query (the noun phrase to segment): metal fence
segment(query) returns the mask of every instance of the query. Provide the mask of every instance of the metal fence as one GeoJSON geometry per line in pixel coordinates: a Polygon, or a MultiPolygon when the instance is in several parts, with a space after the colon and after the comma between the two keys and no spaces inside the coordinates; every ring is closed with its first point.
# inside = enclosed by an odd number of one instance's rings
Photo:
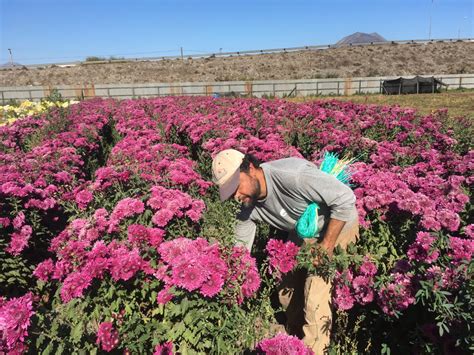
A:
{"type": "MultiPolygon", "coordinates": [[[[398,77],[374,77],[370,78],[346,78],[324,79],[292,80],[258,81],[248,81],[188,83],[172,83],[109,85],[86,85],[82,86],[72,85],[68,86],[64,85],[54,87],[50,86],[24,87],[0,87],[0,99],[2,104],[6,104],[11,100],[27,100],[38,101],[51,95],[55,89],[66,99],[86,99],[95,97],[124,99],[129,98],[140,98],[170,96],[231,96],[254,97],[283,97],[287,96],[338,95],[371,94],[382,93],[382,84],[384,80],[393,79],[398,77]]],[[[433,75],[438,79],[448,85],[448,89],[456,89],[463,88],[474,89],[474,74],[460,74],[458,75],[433,75]]]]}

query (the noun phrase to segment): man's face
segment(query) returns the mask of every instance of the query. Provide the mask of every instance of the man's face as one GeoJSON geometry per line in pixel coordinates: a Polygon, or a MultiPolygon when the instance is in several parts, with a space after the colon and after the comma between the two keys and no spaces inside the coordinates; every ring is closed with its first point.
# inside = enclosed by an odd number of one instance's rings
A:
{"type": "Polygon", "coordinates": [[[255,169],[251,168],[249,172],[250,173],[240,172],[240,181],[239,186],[234,195],[234,199],[242,204],[246,207],[254,206],[258,199],[261,193],[261,187],[259,182],[255,175],[255,169]]]}

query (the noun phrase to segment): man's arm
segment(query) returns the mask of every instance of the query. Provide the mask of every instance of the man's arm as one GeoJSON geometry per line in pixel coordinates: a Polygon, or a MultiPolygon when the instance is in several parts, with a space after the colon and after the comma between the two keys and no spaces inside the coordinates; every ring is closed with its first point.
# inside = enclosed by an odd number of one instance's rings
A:
{"type": "Polygon", "coordinates": [[[333,252],[337,239],[345,224],[353,218],[352,214],[355,207],[355,196],[351,188],[341,182],[333,176],[323,172],[318,169],[301,175],[300,178],[301,189],[310,200],[318,203],[323,202],[329,207],[330,214],[324,234],[319,245],[331,256],[333,252]]]}
{"type": "Polygon", "coordinates": [[[332,256],[333,252],[336,242],[338,236],[346,223],[347,222],[339,220],[332,218],[330,218],[324,235],[320,244],[321,247],[327,252],[329,256],[332,256]]]}
{"type": "Polygon", "coordinates": [[[251,251],[255,236],[256,232],[256,225],[253,221],[249,220],[242,221],[238,219],[235,228],[235,232],[236,244],[245,246],[249,251],[251,251]]]}
{"type": "Polygon", "coordinates": [[[321,203],[325,204],[329,209],[331,219],[347,222],[353,219],[353,211],[355,207],[356,198],[351,188],[344,184],[335,177],[323,172],[316,168],[308,170],[300,174],[298,183],[299,183],[300,194],[312,202],[321,203]]]}
{"type": "Polygon", "coordinates": [[[236,215],[237,222],[235,226],[235,232],[236,244],[245,246],[249,251],[251,251],[255,236],[256,232],[256,225],[254,221],[250,217],[252,210],[248,208],[242,207],[241,211],[236,215]]]}

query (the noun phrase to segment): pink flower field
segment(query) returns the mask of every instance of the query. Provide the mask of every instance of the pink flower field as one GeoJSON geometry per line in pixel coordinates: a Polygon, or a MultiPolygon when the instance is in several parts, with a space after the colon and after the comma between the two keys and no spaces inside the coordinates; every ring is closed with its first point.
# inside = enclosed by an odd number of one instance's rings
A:
{"type": "Polygon", "coordinates": [[[473,272],[474,234],[471,187],[473,183],[474,151],[468,137],[454,134],[452,124],[463,125],[467,120],[448,121],[445,110],[421,117],[413,109],[346,103],[336,101],[296,103],[281,100],[192,97],[171,97],[115,101],[94,99],[19,120],[0,129],[0,353],[46,353],[107,352],[131,354],[222,353],[311,354],[298,338],[273,331],[282,313],[274,300],[277,286],[283,275],[299,267],[334,279],[333,302],[336,311],[331,346],[335,354],[358,353],[427,353],[464,354],[474,350],[473,322],[474,318],[473,272]],[[361,228],[360,241],[313,268],[311,250],[284,241],[282,233],[261,224],[252,253],[234,243],[233,230],[236,201],[220,202],[217,189],[211,182],[211,160],[218,152],[231,147],[266,161],[296,155],[320,164],[325,151],[353,157],[352,186],[356,195],[361,228]]]}

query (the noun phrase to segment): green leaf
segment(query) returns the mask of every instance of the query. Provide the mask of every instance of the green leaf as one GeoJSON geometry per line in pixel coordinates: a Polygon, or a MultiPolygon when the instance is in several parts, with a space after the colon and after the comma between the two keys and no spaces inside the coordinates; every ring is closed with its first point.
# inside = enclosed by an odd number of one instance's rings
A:
{"type": "Polygon", "coordinates": [[[46,347],[42,353],[44,355],[49,355],[53,349],[54,345],[54,343],[52,342],[50,342],[47,347],[46,347]]]}
{"type": "Polygon", "coordinates": [[[45,335],[44,334],[40,334],[40,335],[36,340],[36,348],[40,348],[42,343],[43,343],[44,339],[45,339],[45,335]]]}
{"type": "Polygon", "coordinates": [[[84,329],[83,324],[84,323],[80,322],[74,326],[71,331],[71,336],[72,340],[74,343],[78,343],[81,339],[83,332],[84,329]]]}

